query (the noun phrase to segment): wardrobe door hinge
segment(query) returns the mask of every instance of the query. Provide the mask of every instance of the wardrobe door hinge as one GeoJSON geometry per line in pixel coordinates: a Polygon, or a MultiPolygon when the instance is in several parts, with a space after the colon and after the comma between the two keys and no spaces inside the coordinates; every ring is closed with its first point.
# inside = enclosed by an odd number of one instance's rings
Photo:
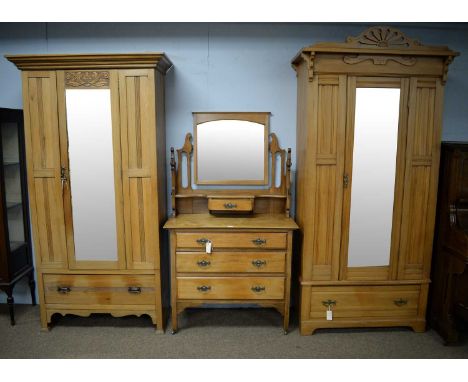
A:
{"type": "Polygon", "coordinates": [[[349,184],[349,178],[348,174],[344,174],[343,179],[343,184],[344,188],[347,188],[349,184]]]}

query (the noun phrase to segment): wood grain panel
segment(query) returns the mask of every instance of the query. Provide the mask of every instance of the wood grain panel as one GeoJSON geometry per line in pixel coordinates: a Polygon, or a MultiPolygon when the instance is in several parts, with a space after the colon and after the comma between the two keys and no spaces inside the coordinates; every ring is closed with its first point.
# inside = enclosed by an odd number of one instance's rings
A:
{"type": "Polygon", "coordinates": [[[284,299],[284,277],[177,277],[177,296],[181,299],[200,299],[204,300],[229,299],[250,299],[254,300],[259,299],[284,299]],[[261,289],[257,292],[251,289],[257,287],[261,289]]]}
{"type": "Polygon", "coordinates": [[[60,171],[61,167],[60,158],[60,149],[57,110],[56,79],[55,72],[23,72],[24,107],[25,111],[25,134],[27,158],[29,192],[36,257],[40,267],[51,268],[65,268],[67,264],[67,251],[64,224],[64,215],[60,171]]]}
{"type": "Polygon", "coordinates": [[[312,83],[313,103],[311,107],[311,114],[307,116],[310,124],[310,135],[308,151],[311,151],[311,155],[298,171],[298,184],[301,183],[300,187],[304,187],[303,194],[302,215],[304,232],[302,274],[303,280],[329,280],[338,279],[341,226],[344,156],[345,129],[346,117],[346,76],[317,76],[312,83]],[[302,177],[306,179],[299,182],[302,177]]]}
{"type": "Polygon", "coordinates": [[[405,168],[404,195],[403,200],[400,251],[400,257],[398,267],[398,279],[420,279],[429,277],[435,214],[435,208],[437,188],[438,166],[440,151],[441,117],[443,90],[439,79],[412,78],[410,85],[408,127],[407,152],[405,168]]]}
{"type": "Polygon", "coordinates": [[[123,195],[127,264],[127,269],[144,269],[159,268],[159,219],[157,189],[156,148],[155,81],[153,70],[126,70],[119,73],[121,124],[122,163],[123,179],[123,195]]]}

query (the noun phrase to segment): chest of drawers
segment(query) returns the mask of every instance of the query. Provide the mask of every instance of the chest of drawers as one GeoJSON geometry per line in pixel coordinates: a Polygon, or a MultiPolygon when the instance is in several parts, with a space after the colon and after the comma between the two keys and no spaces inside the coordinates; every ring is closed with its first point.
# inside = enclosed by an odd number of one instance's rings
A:
{"type": "Polygon", "coordinates": [[[207,214],[182,214],[169,220],[163,228],[170,229],[171,253],[171,278],[172,330],[174,334],[178,329],[177,315],[188,307],[198,307],[207,304],[253,304],[263,307],[273,307],[283,315],[283,329],[288,332],[291,275],[292,231],[298,227],[293,220],[281,214],[274,215],[254,215],[247,217],[218,217],[207,214]]]}

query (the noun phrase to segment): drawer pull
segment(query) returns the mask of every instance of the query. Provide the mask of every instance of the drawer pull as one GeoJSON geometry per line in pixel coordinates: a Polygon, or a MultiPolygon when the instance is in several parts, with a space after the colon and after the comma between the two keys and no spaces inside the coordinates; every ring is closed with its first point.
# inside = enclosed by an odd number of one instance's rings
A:
{"type": "Polygon", "coordinates": [[[257,238],[257,239],[252,240],[252,242],[256,245],[261,245],[266,244],[266,239],[257,238]]]}
{"type": "Polygon", "coordinates": [[[141,287],[131,286],[129,287],[128,288],[128,292],[134,294],[140,294],[141,292],[141,287]]]}
{"type": "Polygon", "coordinates": [[[206,267],[210,265],[211,263],[210,261],[204,260],[200,260],[202,261],[197,261],[197,265],[200,267],[206,267]]]}
{"type": "Polygon", "coordinates": [[[337,300],[333,300],[327,299],[329,300],[322,301],[322,305],[323,305],[328,308],[331,308],[331,306],[335,306],[337,302],[335,301],[337,300]]]}
{"type": "Polygon", "coordinates": [[[265,291],[265,286],[260,286],[256,285],[258,286],[253,286],[251,289],[253,292],[258,293],[265,291]]]}
{"type": "Polygon", "coordinates": [[[69,287],[59,287],[61,286],[57,287],[57,292],[64,294],[66,294],[70,292],[71,292],[71,288],[69,287]]]}
{"type": "Polygon", "coordinates": [[[202,245],[207,243],[211,240],[205,238],[201,238],[196,240],[197,243],[202,245]]]}
{"type": "Polygon", "coordinates": [[[224,206],[226,209],[232,209],[237,208],[237,204],[236,204],[229,202],[230,203],[225,203],[224,206]]]}
{"type": "Polygon", "coordinates": [[[398,300],[394,300],[394,304],[399,307],[400,307],[407,304],[409,300],[400,298],[398,300]]]}
{"type": "Polygon", "coordinates": [[[211,286],[202,285],[204,286],[199,286],[197,287],[198,291],[202,292],[206,292],[211,290],[211,286]]]}
{"type": "Polygon", "coordinates": [[[258,259],[252,261],[252,265],[258,268],[261,268],[262,266],[266,266],[266,260],[262,260],[258,259]]]}

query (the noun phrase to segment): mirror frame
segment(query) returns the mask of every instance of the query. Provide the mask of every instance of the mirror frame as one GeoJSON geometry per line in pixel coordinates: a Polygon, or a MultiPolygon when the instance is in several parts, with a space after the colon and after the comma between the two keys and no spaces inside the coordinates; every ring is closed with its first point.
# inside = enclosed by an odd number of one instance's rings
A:
{"type": "Polygon", "coordinates": [[[270,112],[193,112],[194,149],[194,184],[199,185],[268,185],[268,169],[269,165],[268,161],[269,139],[269,122],[270,112]],[[239,120],[257,123],[264,125],[264,172],[263,179],[259,180],[227,180],[201,181],[198,179],[197,140],[197,125],[207,122],[217,121],[218,120],[239,120]]]}

